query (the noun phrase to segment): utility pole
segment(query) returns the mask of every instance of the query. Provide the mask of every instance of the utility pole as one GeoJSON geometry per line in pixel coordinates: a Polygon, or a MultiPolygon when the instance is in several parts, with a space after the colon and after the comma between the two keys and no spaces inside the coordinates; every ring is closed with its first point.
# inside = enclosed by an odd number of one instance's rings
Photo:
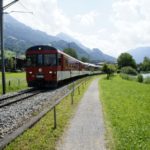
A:
{"type": "Polygon", "coordinates": [[[3,12],[4,10],[18,1],[20,0],[15,0],[3,7],[3,0],[0,0],[0,42],[1,56],[1,65],[2,69],[1,67],[2,71],[1,69],[2,73],[2,84],[3,94],[7,93],[6,92],[6,87],[5,72],[5,63],[4,50],[3,35],[3,12]]]}
{"type": "Polygon", "coordinates": [[[4,49],[3,40],[3,0],[0,0],[0,39],[1,47],[0,45],[1,51],[1,64],[2,78],[2,86],[3,94],[7,93],[6,92],[5,76],[5,63],[4,52],[3,47],[4,49]]]}

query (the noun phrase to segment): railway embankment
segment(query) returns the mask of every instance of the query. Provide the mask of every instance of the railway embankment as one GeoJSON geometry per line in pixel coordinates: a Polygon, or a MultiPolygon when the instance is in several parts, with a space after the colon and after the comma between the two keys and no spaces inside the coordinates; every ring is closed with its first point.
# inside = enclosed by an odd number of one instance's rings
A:
{"type": "Polygon", "coordinates": [[[14,129],[16,129],[19,125],[17,121],[21,122],[20,123],[20,127],[26,125],[26,121],[30,123],[30,116],[34,117],[38,114],[38,110],[45,108],[44,111],[49,108],[49,110],[51,110],[52,106],[56,106],[54,105],[58,103],[56,102],[61,99],[65,93],[69,93],[70,89],[72,92],[61,100],[60,103],[55,109],[56,114],[52,111],[47,111],[46,116],[45,114],[43,118],[37,118],[38,122],[35,124],[29,126],[30,129],[25,132],[4,148],[7,149],[24,149],[22,148],[29,149],[52,149],[56,146],[56,142],[63,132],[66,127],[68,121],[71,117],[75,110],[77,105],[79,102],[83,94],[91,80],[91,79],[86,80],[86,82],[83,82],[80,80],[73,84],[68,86],[64,90],[60,89],[58,89],[55,91],[43,93],[33,98],[26,99],[28,100],[18,102],[17,104],[9,105],[9,109],[7,106],[1,108],[1,120],[2,126],[1,133],[1,137],[0,141],[3,141],[2,144],[6,143],[2,140],[5,139],[7,140],[6,136],[7,137],[11,139],[11,134],[12,136],[11,131],[15,133],[14,135],[20,135],[16,132],[21,132],[19,131],[15,132],[14,129]],[[57,119],[57,129],[56,127],[54,121],[56,121],[57,119]],[[54,115],[56,115],[56,118],[54,119],[54,115]],[[8,132],[8,136],[6,135],[8,132]],[[79,84],[79,86],[76,85],[79,84]],[[53,97],[53,102],[52,100],[53,97]]]}

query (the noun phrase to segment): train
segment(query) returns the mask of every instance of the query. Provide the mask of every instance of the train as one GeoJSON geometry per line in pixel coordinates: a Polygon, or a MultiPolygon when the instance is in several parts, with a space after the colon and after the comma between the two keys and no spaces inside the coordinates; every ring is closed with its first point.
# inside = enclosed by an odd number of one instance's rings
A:
{"type": "Polygon", "coordinates": [[[76,59],[65,53],[60,50],[48,45],[38,45],[30,47],[26,51],[26,68],[25,66],[26,73],[26,77],[27,83],[29,87],[57,87],[58,83],[59,83],[66,80],[71,79],[78,77],[100,73],[100,68],[98,65],[87,63],[85,63],[77,59],[76,59]]]}

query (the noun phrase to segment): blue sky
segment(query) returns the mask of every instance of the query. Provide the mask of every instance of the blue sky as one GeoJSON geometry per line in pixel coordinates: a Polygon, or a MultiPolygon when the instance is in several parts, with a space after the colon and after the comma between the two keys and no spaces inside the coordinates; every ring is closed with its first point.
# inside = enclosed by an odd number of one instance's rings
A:
{"type": "MultiPolygon", "coordinates": [[[[68,34],[77,39],[86,46],[90,48],[98,48],[106,53],[117,57],[121,53],[134,48],[142,46],[150,46],[150,0],[77,0],[73,1],[69,0],[21,0],[7,10],[8,12],[12,10],[31,11],[34,13],[32,14],[26,14],[12,13],[11,15],[18,20],[35,29],[38,29],[48,33],[48,34],[55,35],[61,32],[68,34]]],[[[10,0],[5,0],[5,3],[12,1],[10,0]]]]}

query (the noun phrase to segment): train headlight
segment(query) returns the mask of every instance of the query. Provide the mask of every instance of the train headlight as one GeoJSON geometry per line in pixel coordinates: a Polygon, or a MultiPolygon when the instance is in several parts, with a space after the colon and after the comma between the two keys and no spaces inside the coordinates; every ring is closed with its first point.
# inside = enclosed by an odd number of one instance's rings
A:
{"type": "Polygon", "coordinates": [[[29,74],[32,74],[32,71],[30,71],[29,74]]]}
{"type": "Polygon", "coordinates": [[[49,74],[52,74],[52,71],[49,71],[49,74]]]}
{"type": "Polygon", "coordinates": [[[38,71],[41,72],[42,72],[42,68],[39,68],[38,71]]]}

